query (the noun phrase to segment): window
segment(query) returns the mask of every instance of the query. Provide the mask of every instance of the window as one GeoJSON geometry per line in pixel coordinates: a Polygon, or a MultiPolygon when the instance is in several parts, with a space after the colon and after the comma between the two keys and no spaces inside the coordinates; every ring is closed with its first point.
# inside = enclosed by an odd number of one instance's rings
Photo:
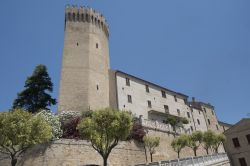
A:
{"type": "Polygon", "coordinates": [[[200,122],[198,118],[197,121],[198,125],[200,125],[200,122]]]}
{"type": "Polygon", "coordinates": [[[130,86],[130,79],[128,78],[126,78],[126,85],[129,86],[130,86]]]}
{"type": "Polygon", "coordinates": [[[96,84],[96,89],[99,90],[99,86],[97,85],[96,84]]]}
{"type": "Polygon", "coordinates": [[[214,115],[213,109],[212,111],[211,109],[212,115],[214,115]]]}
{"type": "Polygon", "coordinates": [[[218,125],[217,124],[216,127],[218,131],[219,129],[218,125]]]}
{"type": "Polygon", "coordinates": [[[250,143],[250,134],[246,135],[246,137],[249,145],[250,143]]]}
{"type": "Polygon", "coordinates": [[[178,116],[180,116],[180,110],[178,108],[177,111],[178,116]]]}
{"type": "Polygon", "coordinates": [[[206,114],[206,108],[203,108],[203,109],[206,114]]]}
{"type": "Polygon", "coordinates": [[[152,107],[151,102],[149,99],[147,102],[148,103],[148,107],[151,108],[152,107]]]}
{"type": "Polygon", "coordinates": [[[174,97],[175,102],[177,102],[177,98],[175,94],[174,97]]]}
{"type": "Polygon", "coordinates": [[[162,97],[165,98],[166,98],[166,92],[162,90],[161,93],[162,93],[162,97]]]}
{"type": "Polygon", "coordinates": [[[199,113],[200,115],[200,111],[199,109],[199,113]]]}
{"type": "Polygon", "coordinates": [[[96,48],[98,48],[98,43],[96,43],[96,48]]]}
{"type": "Polygon", "coordinates": [[[131,95],[127,95],[128,99],[128,103],[132,103],[132,96],[131,95]]]}
{"type": "Polygon", "coordinates": [[[149,87],[150,86],[146,85],[145,84],[146,92],[149,93],[149,87]]]}
{"type": "Polygon", "coordinates": [[[191,113],[187,112],[187,117],[190,118],[190,114],[191,113]]]}
{"type": "Polygon", "coordinates": [[[164,107],[165,113],[169,113],[169,109],[168,105],[164,105],[164,107]]]}
{"type": "Polygon", "coordinates": [[[191,125],[190,127],[191,131],[193,131],[193,127],[191,125]]]}
{"type": "Polygon", "coordinates": [[[235,148],[240,147],[240,144],[238,138],[233,138],[232,140],[235,148]]]}
{"type": "Polygon", "coordinates": [[[245,158],[239,158],[239,160],[240,166],[247,166],[247,164],[245,158]]]}
{"type": "Polygon", "coordinates": [[[211,124],[210,121],[210,119],[207,119],[209,126],[211,124]]]}

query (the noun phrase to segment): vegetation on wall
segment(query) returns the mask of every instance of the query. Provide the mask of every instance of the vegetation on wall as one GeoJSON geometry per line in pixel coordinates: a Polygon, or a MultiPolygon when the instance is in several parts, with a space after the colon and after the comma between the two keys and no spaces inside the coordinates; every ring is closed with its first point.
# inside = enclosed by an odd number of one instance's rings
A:
{"type": "Polygon", "coordinates": [[[38,144],[46,142],[52,139],[52,130],[50,126],[45,120],[43,116],[35,116],[27,112],[20,109],[16,109],[10,112],[0,112],[0,152],[7,155],[11,158],[11,166],[15,166],[17,162],[17,158],[24,152],[29,148],[36,144],[38,144]]]}
{"type": "Polygon", "coordinates": [[[115,110],[108,108],[104,109],[100,110],[94,111],[91,117],[87,117],[87,118],[80,122],[77,129],[79,130],[81,138],[86,139],[91,142],[92,147],[102,156],[103,160],[103,166],[107,166],[107,160],[113,148],[117,145],[119,141],[126,140],[132,128],[132,117],[130,113],[123,111],[115,110]]]}
{"type": "Polygon", "coordinates": [[[56,104],[56,99],[53,99],[50,94],[53,90],[53,83],[52,83],[48,73],[47,70],[46,66],[42,65],[38,65],[33,72],[33,73],[30,77],[29,76],[25,82],[25,89],[19,93],[13,104],[13,109],[17,108],[21,108],[28,111],[33,113],[37,112],[42,109],[43,110],[48,110],[48,107],[56,104]]]}
{"type": "Polygon", "coordinates": [[[180,127],[178,128],[183,128],[184,126],[184,124],[188,124],[189,123],[187,119],[185,118],[178,117],[174,116],[169,116],[166,118],[167,119],[163,121],[163,123],[171,125],[171,126],[173,129],[174,134],[173,132],[174,138],[177,134],[177,128],[180,127]]]}

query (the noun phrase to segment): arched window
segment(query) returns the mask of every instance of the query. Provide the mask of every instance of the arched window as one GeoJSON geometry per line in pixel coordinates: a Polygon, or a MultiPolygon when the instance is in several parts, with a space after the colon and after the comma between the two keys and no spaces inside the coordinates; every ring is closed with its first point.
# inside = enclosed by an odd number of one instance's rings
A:
{"type": "Polygon", "coordinates": [[[71,13],[68,13],[68,17],[67,15],[68,19],[69,20],[71,21],[71,13]]]}
{"type": "Polygon", "coordinates": [[[78,12],[77,15],[77,21],[80,21],[80,16],[78,12]]]}
{"type": "Polygon", "coordinates": [[[73,13],[73,21],[75,21],[75,13],[73,13]]]}
{"type": "Polygon", "coordinates": [[[92,15],[91,18],[92,24],[94,21],[94,19],[92,15]]]}
{"type": "Polygon", "coordinates": [[[86,14],[86,21],[89,22],[89,16],[90,15],[86,14]]]}
{"type": "Polygon", "coordinates": [[[84,22],[85,21],[84,18],[84,14],[82,12],[81,16],[81,20],[84,22]]]}

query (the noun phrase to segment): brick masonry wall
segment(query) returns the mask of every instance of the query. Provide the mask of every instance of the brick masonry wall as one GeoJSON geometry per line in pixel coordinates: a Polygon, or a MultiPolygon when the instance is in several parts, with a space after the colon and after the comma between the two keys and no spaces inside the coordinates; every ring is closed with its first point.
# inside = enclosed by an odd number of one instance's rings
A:
{"type": "MultiPolygon", "coordinates": [[[[44,145],[38,145],[27,151],[23,157],[18,162],[18,166],[78,166],[86,164],[97,164],[102,165],[102,159],[100,155],[95,151],[87,141],[81,140],[78,141],[66,139],[60,139],[50,144],[44,145]]],[[[137,164],[142,163],[146,163],[145,153],[142,145],[132,141],[130,142],[120,142],[118,146],[113,149],[108,160],[109,166],[125,166],[137,164]]],[[[177,154],[172,150],[171,143],[174,137],[170,134],[152,130],[148,130],[148,135],[159,136],[160,138],[160,146],[156,148],[156,152],[153,156],[153,160],[156,161],[175,159],[177,158],[177,154]]],[[[186,157],[193,156],[193,151],[187,147],[183,149],[180,155],[181,158],[186,157]]],[[[6,156],[0,155],[0,166],[6,166],[10,165],[10,160],[6,156]]],[[[199,148],[197,155],[205,155],[205,151],[201,148],[199,148]]],[[[148,161],[150,160],[149,154],[147,155],[148,161]]],[[[224,151],[221,147],[220,152],[224,151]]]]}

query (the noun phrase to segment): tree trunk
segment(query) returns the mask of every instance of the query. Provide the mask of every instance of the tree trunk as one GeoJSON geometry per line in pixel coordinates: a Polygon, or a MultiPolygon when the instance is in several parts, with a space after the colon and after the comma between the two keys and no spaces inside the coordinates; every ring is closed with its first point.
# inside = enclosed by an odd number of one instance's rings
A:
{"type": "Polygon", "coordinates": [[[153,153],[150,153],[151,161],[152,163],[153,161],[153,156],[152,158],[153,153]]]}
{"type": "Polygon", "coordinates": [[[194,155],[197,156],[197,151],[198,150],[194,149],[194,155]]]}
{"type": "Polygon", "coordinates": [[[178,152],[178,158],[180,158],[180,152],[178,152]]]}
{"type": "Polygon", "coordinates": [[[107,157],[103,157],[103,166],[107,166],[107,157]]]}
{"type": "Polygon", "coordinates": [[[207,147],[206,152],[208,156],[209,154],[208,148],[207,147]]]}
{"type": "Polygon", "coordinates": [[[17,159],[15,157],[11,157],[11,166],[15,166],[17,162],[17,159]]]}
{"type": "Polygon", "coordinates": [[[144,146],[144,151],[146,160],[146,164],[148,162],[147,155],[147,153],[145,145],[144,146]]]}

